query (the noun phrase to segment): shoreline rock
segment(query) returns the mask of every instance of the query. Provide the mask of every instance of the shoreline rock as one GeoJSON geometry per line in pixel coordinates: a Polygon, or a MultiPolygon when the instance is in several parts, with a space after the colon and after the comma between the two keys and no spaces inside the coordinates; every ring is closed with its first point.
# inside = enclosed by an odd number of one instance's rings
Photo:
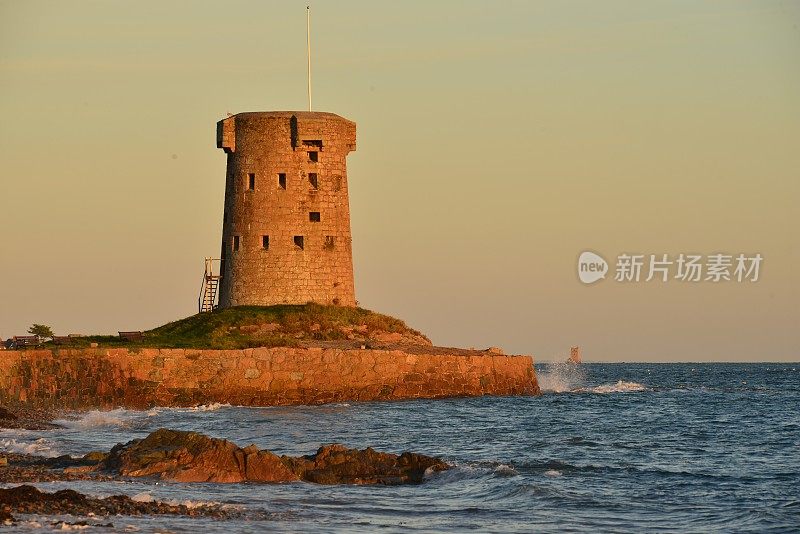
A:
{"type": "Polygon", "coordinates": [[[440,459],[408,452],[399,455],[374,451],[371,447],[363,450],[349,449],[339,444],[321,446],[315,455],[296,457],[280,456],[252,445],[242,448],[227,440],[214,438],[194,432],[159,429],[143,439],[115,446],[104,460],[97,465],[97,471],[123,477],[139,477],[156,476],[163,480],[178,482],[290,482],[299,480],[321,484],[421,484],[426,473],[446,470],[451,467],[440,459]]]}
{"type": "MultiPolygon", "coordinates": [[[[222,509],[221,505],[201,505],[190,508],[183,504],[174,505],[156,501],[141,502],[124,495],[117,495],[105,498],[93,498],[70,489],[60,490],[53,493],[43,492],[30,485],[21,485],[13,488],[0,489],[0,524],[12,524],[18,520],[13,514],[30,514],[53,515],[69,514],[75,516],[100,516],[105,517],[119,515],[173,515],[210,517],[223,519],[231,516],[229,511],[222,509]]],[[[80,522],[76,525],[86,525],[86,522],[80,522]]]]}
{"type": "Polygon", "coordinates": [[[53,418],[53,412],[45,409],[40,409],[20,405],[13,412],[5,407],[0,406],[0,429],[48,430],[62,427],[51,422],[53,418]]]}
{"type": "Polygon", "coordinates": [[[340,444],[322,445],[315,454],[295,457],[286,455],[280,456],[252,445],[242,448],[227,440],[214,438],[195,432],[160,429],[143,438],[116,445],[109,453],[92,452],[80,457],[63,456],[49,458],[26,454],[6,453],[7,466],[0,466],[0,483],[18,483],[95,480],[106,481],[128,478],[152,477],[162,480],[186,483],[200,482],[237,483],[243,482],[276,483],[301,481],[322,484],[378,484],[382,485],[421,484],[427,474],[446,470],[452,467],[440,459],[407,451],[399,455],[376,451],[370,447],[362,450],[348,448],[340,444]]]}

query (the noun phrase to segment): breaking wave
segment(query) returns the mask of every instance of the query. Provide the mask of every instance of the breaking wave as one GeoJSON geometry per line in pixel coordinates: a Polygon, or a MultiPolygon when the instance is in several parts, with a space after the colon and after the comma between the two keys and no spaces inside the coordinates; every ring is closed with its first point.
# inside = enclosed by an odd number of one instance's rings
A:
{"type": "Polygon", "coordinates": [[[614,383],[591,386],[587,385],[587,372],[585,367],[567,362],[554,362],[546,365],[537,375],[538,382],[542,391],[546,393],[586,393],[603,394],[648,391],[647,387],[639,383],[620,380],[614,383]]]}
{"type": "Polygon", "coordinates": [[[44,438],[40,438],[30,441],[19,440],[12,438],[4,438],[0,440],[0,450],[13,453],[36,455],[48,457],[58,457],[60,453],[54,448],[52,443],[44,438]]]}
{"type": "Polygon", "coordinates": [[[144,412],[119,408],[107,411],[94,410],[80,414],[73,418],[59,419],[54,422],[69,429],[87,429],[103,427],[109,427],[130,428],[138,426],[141,422],[142,416],[151,417],[159,413],[155,410],[144,412]]]}
{"type": "Polygon", "coordinates": [[[614,384],[606,384],[590,388],[586,388],[577,391],[583,391],[601,394],[631,392],[637,392],[646,391],[648,388],[641,384],[636,382],[631,382],[620,380],[614,384]]]}
{"type": "Polygon", "coordinates": [[[213,402],[215,403],[206,404],[185,408],[168,408],[177,412],[203,412],[214,411],[218,410],[222,408],[230,408],[232,404],[226,403],[213,402]]]}
{"type": "Polygon", "coordinates": [[[572,392],[580,390],[585,386],[587,375],[585,367],[565,362],[553,362],[546,365],[542,371],[537,373],[537,379],[540,387],[543,392],[559,393],[572,392]]]}

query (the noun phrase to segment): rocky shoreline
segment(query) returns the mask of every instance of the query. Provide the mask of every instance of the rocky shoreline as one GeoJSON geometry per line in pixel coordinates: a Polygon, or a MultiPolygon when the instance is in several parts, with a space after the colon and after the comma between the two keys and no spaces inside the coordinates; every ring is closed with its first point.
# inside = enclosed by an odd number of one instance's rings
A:
{"type": "MultiPolygon", "coordinates": [[[[280,456],[252,445],[243,448],[229,441],[194,432],[160,429],[143,438],[117,445],[107,452],[92,452],[80,457],[62,456],[52,458],[20,453],[0,453],[0,483],[24,485],[0,490],[0,523],[13,524],[19,514],[95,516],[166,514],[209,517],[223,519],[233,517],[234,512],[216,505],[189,507],[159,502],[140,502],[125,496],[93,498],[69,489],[47,494],[28,484],[59,481],[113,481],[143,478],[175,482],[258,483],[308,482],[319,484],[395,485],[402,484],[422,484],[428,475],[451,468],[441,459],[409,452],[398,455],[367,449],[351,449],[339,444],[322,445],[313,456],[280,456]]],[[[41,410],[17,411],[13,413],[0,406],[0,428],[44,430],[60,428],[48,420],[55,414],[41,410]]],[[[65,525],[90,526],[84,521],[65,525]]]]}
{"type": "Polygon", "coordinates": [[[227,440],[214,438],[195,432],[159,429],[144,438],[117,445],[108,452],[93,452],[80,457],[62,456],[51,458],[25,454],[8,453],[4,457],[8,464],[0,468],[0,483],[94,480],[122,480],[128,478],[150,477],[173,482],[205,482],[228,483],[249,482],[272,483],[301,481],[322,484],[420,484],[428,474],[449,469],[449,465],[440,459],[407,451],[399,455],[367,449],[351,449],[339,444],[324,445],[313,455],[295,457],[275,454],[252,445],[242,448],[227,440]]]}
{"type": "MultiPolygon", "coordinates": [[[[209,517],[219,519],[226,519],[242,514],[215,504],[189,507],[183,504],[171,504],[155,501],[138,501],[123,495],[117,495],[104,498],[93,498],[69,489],[62,490],[51,493],[41,491],[31,485],[21,485],[16,487],[0,490],[0,524],[15,524],[19,519],[13,514],[58,515],[67,515],[94,518],[99,517],[149,515],[176,515],[196,517],[209,517]]],[[[112,523],[98,523],[93,520],[68,523],[61,521],[54,522],[51,526],[67,525],[78,526],[100,526],[112,528],[112,523]]]]}
{"type": "Polygon", "coordinates": [[[41,408],[34,408],[27,406],[19,406],[13,412],[4,407],[0,407],[0,429],[46,430],[58,428],[60,426],[51,422],[54,415],[52,411],[41,408]]]}

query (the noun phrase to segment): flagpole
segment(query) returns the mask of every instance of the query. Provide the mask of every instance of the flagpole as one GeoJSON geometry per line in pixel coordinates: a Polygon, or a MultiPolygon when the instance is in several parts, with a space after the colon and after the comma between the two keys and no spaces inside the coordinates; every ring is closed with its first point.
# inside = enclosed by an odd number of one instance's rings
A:
{"type": "Polygon", "coordinates": [[[307,78],[308,108],[310,112],[312,109],[312,100],[311,77],[311,50],[310,27],[310,6],[307,6],[307,78]]]}

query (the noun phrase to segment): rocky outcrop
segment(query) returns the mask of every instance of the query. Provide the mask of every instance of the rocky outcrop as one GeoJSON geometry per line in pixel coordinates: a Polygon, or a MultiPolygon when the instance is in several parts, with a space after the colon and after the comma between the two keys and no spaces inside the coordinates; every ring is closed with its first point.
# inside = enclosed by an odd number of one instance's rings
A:
{"type": "Polygon", "coordinates": [[[393,454],[378,452],[370,448],[363,450],[348,449],[339,443],[321,447],[315,455],[296,458],[282,456],[281,460],[302,480],[322,484],[382,484],[386,485],[407,484],[418,484],[423,482],[425,474],[449,469],[449,465],[439,459],[415,453],[405,452],[398,456],[393,454]]]}
{"type": "Polygon", "coordinates": [[[0,403],[15,409],[19,406],[81,409],[123,407],[141,409],[157,406],[189,406],[219,402],[235,405],[260,406],[467,396],[492,395],[537,395],[539,391],[531,357],[503,355],[497,352],[408,345],[401,348],[347,348],[329,347],[301,348],[281,347],[226,350],[164,349],[81,349],[6,351],[0,361],[0,403]]]}
{"type": "MultiPolygon", "coordinates": [[[[27,514],[89,516],[146,515],[162,514],[227,518],[232,514],[218,505],[203,505],[192,507],[181,505],[172,505],[156,501],[144,502],[135,501],[128,496],[118,495],[101,499],[88,497],[73,490],[66,489],[51,493],[43,492],[32,486],[22,485],[17,487],[0,490],[0,521],[11,524],[16,520],[12,514],[27,514]]],[[[92,526],[84,522],[79,526],[92,526]]],[[[95,525],[108,527],[114,525],[95,525]]]]}
{"type": "Polygon", "coordinates": [[[4,407],[0,406],[0,429],[48,430],[49,429],[59,428],[59,426],[49,422],[52,414],[44,410],[39,410],[29,407],[20,407],[15,413],[9,410],[4,407]]]}
{"type": "Polygon", "coordinates": [[[436,458],[410,453],[399,455],[377,452],[369,448],[362,450],[348,449],[341,445],[322,446],[315,455],[300,457],[278,456],[253,445],[242,448],[227,440],[212,438],[200,433],[160,429],[141,440],[136,440],[115,446],[106,459],[99,464],[98,470],[126,477],[154,476],[166,480],[181,482],[288,482],[301,480],[323,484],[390,484],[421,483],[426,472],[440,471],[449,468],[447,464],[436,458]]]}

